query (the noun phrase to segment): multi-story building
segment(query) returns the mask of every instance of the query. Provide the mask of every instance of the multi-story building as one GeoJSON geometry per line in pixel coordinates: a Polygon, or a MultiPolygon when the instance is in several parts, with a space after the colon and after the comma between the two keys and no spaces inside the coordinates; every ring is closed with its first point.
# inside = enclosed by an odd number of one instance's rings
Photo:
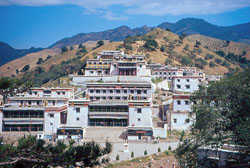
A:
{"type": "Polygon", "coordinates": [[[205,78],[202,74],[202,76],[177,76],[173,77],[172,86],[172,90],[175,92],[187,92],[191,93],[198,90],[199,89],[199,85],[205,80],[205,78]]]}
{"type": "Polygon", "coordinates": [[[33,88],[28,92],[17,95],[13,97],[9,97],[7,100],[8,103],[3,106],[0,112],[0,123],[2,132],[26,132],[24,131],[33,132],[39,132],[44,133],[44,135],[50,138],[55,134],[57,129],[60,125],[65,123],[68,101],[73,98],[73,89],[69,88],[33,88]]]}
{"type": "Polygon", "coordinates": [[[185,130],[189,128],[192,124],[194,115],[190,112],[192,111],[191,108],[192,105],[190,101],[190,95],[184,94],[174,94],[173,97],[173,104],[172,102],[173,109],[169,111],[168,116],[168,120],[169,128],[172,129],[181,130],[185,130]]]}

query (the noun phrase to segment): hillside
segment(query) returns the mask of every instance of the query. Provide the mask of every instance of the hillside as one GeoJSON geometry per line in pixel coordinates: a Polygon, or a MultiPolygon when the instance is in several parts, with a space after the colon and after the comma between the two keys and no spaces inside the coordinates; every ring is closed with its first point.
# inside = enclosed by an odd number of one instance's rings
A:
{"type": "Polygon", "coordinates": [[[239,43],[234,42],[230,42],[229,44],[224,40],[217,39],[209,37],[196,34],[195,35],[191,35],[186,38],[186,39],[192,41],[190,42],[194,42],[198,41],[201,42],[201,46],[208,48],[209,50],[216,51],[222,51],[226,53],[227,54],[230,52],[235,54],[238,55],[242,55],[248,59],[249,61],[250,59],[250,45],[239,43]],[[243,55],[244,51],[246,53],[243,55]]]}
{"type": "MultiPolygon", "coordinates": [[[[69,49],[69,51],[64,53],[61,53],[61,49],[60,48],[50,49],[46,49],[35,53],[31,53],[24,56],[18,59],[12,61],[0,67],[0,77],[2,76],[6,76],[17,75],[16,70],[21,71],[22,69],[25,65],[29,65],[30,66],[30,70],[32,70],[38,66],[39,66],[47,70],[53,65],[55,65],[59,64],[63,61],[76,57],[75,53],[81,49],[78,49],[78,45],[74,45],[72,50],[69,49]],[[36,64],[39,58],[41,58],[46,61],[40,64],[36,64]],[[52,58],[46,59],[48,56],[49,54],[52,58]]],[[[85,46],[90,49],[96,45],[96,41],[90,41],[83,44],[85,46]]],[[[105,41],[106,44],[109,41],[105,41]]],[[[19,74],[21,73],[20,71],[19,74]]]]}
{"type": "Polygon", "coordinates": [[[91,58],[95,58],[98,53],[103,50],[123,50],[129,54],[145,54],[148,62],[160,63],[175,66],[195,66],[206,72],[207,74],[222,75],[229,72],[235,71],[235,69],[241,69],[237,64],[226,61],[224,58],[201,46],[196,46],[196,43],[191,41],[187,38],[181,37],[171,32],[156,28],[145,35],[126,38],[123,42],[111,42],[105,41],[104,45],[103,45],[98,48],[93,48],[96,44],[96,42],[91,42],[85,43],[86,47],[85,53],[82,52],[82,48],[80,48],[76,45],[71,47],[69,45],[67,51],[61,53],[61,49],[48,49],[35,53],[26,55],[26,56],[11,62],[1,67],[0,68],[0,76],[13,75],[21,78],[24,77],[24,80],[33,80],[36,84],[38,86],[48,83],[50,84],[45,86],[53,86],[60,85],[64,86],[69,83],[69,79],[64,77],[70,74],[81,74],[85,63],[86,59],[91,58]],[[16,69],[20,70],[29,63],[30,69],[26,72],[20,72],[16,75],[16,69]],[[45,61],[40,64],[36,64],[39,58],[43,58],[45,61]],[[52,57],[46,60],[47,55],[52,55],[52,57]]]}
{"type": "Polygon", "coordinates": [[[108,30],[100,32],[84,33],[80,33],[71,37],[62,39],[57,42],[49,47],[50,48],[56,48],[66,46],[70,46],[83,43],[89,41],[105,40],[114,41],[121,41],[127,37],[128,36],[141,35],[146,33],[150,31],[151,29],[150,27],[144,26],[138,28],[132,29],[126,26],[120,26],[120,27],[113,29],[108,30]]]}
{"type": "MultiPolygon", "coordinates": [[[[159,28],[156,28],[144,36],[148,37],[149,35],[153,39],[157,41],[158,47],[153,51],[144,48],[145,40],[139,40],[132,44],[133,50],[129,50],[128,53],[138,54],[142,53],[146,55],[148,60],[152,61],[151,62],[164,64],[166,63],[175,66],[201,66],[203,71],[204,71],[208,74],[214,74],[223,75],[229,71],[229,67],[232,68],[240,67],[227,61],[222,57],[207,49],[201,46],[195,48],[195,42],[192,42],[187,39],[180,40],[179,36],[169,31],[165,31],[159,28]],[[208,59],[204,58],[208,55],[212,55],[214,57],[208,59]],[[215,65],[210,67],[209,64],[211,62],[215,63],[215,65]],[[223,62],[226,62],[226,66],[222,65],[223,62]],[[219,60],[220,63],[216,63],[215,60],[219,60]]],[[[124,50],[126,48],[120,48],[124,50]]],[[[141,38],[146,38],[142,36],[141,38]]]]}
{"type": "Polygon", "coordinates": [[[209,23],[202,19],[190,18],[186,18],[174,23],[165,22],[157,26],[158,27],[165,29],[169,29],[173,32],[180,35],[180,34],[184,33],[188,35],[195,34],[199,34],[215,38],[224,40],[228,40],[238,42],[249,44],[250,44],[250,23],[236,25],[230,26],[219,26],[209,23]]]}
{"type": "Polygon", "coordinates": [[[0,42],[0,66],[11,61],[21,57],[29,53],[32,53],[37,52],[43,50],[42,48],[36,48],[32,47],[29,49],[15,49],[6,43],[2,42],[0,42]]]}
{"type": "MultiPolygon", "coordinates": [[[[164,29],[169,29],[173,32],[179,35],[185,33],[188,35],[195,34],[199,34],[207,36],[224,40],[228,40],[243,43],[250,44],[250,23],[236,25],[230,26],[218,26],[207,22],[202,19],[186,18],[174,23],[165,22],[158,25],[157,27],[164,29]]],[[[83,43],[87,41],[107,40],[112,41],[122,41],[128,36],[143,35],[149,32],[152,28],[145,26],[140,27],[133,29],[126,26],[120,26],[120,27],[100,32],[84,33],[80,33],[71,37],[65,38],[58,41],[48,48],[54,48],[66,46],[71,46],[77,44],[83,43]]]]}

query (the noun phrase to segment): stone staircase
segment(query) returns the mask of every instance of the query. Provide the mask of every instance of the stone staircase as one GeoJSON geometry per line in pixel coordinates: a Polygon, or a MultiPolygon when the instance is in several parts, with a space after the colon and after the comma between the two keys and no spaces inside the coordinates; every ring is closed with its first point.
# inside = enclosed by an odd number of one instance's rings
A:
{"type": "Polygon", "coordinates": [[[94,140],[96,142],[105,142],[107,139],[110,142],[124,142],[126,137],[126,127],[87,127],[89,128],[85,128],[84,139],[85,143],[86,142],[94,140]]]}

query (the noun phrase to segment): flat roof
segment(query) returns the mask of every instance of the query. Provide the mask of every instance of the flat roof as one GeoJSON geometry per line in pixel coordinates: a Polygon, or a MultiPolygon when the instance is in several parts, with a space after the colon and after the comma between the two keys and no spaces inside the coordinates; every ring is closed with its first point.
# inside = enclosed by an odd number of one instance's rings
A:
{"type": "Polygon", "coordinates": [[[108,101],[106,100],[107,101],[103,100],[99,100],[101,101],[97,101],[91,102],[90,101],[89,106],[128,106],[128,101],[127,101],[123,100],[125,101],[119,100],[121,101],[117,100],[108,101]]]}

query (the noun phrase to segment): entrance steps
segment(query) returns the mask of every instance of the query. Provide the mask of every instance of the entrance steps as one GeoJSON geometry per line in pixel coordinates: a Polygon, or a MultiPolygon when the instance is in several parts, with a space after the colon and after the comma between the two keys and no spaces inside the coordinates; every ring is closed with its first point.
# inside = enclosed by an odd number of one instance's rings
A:
{"type": "Polygon", "coordinates": [[[126,127],[87,127],[86,129],[85,127],[84,140],[84,141],[89,142],[87,141],[92,141],[92,140],[96,142],[105,142],[106,140],[110,142],[124,142],[126,138],[127,134],[126,133],[127,130],[126,127]]]}

